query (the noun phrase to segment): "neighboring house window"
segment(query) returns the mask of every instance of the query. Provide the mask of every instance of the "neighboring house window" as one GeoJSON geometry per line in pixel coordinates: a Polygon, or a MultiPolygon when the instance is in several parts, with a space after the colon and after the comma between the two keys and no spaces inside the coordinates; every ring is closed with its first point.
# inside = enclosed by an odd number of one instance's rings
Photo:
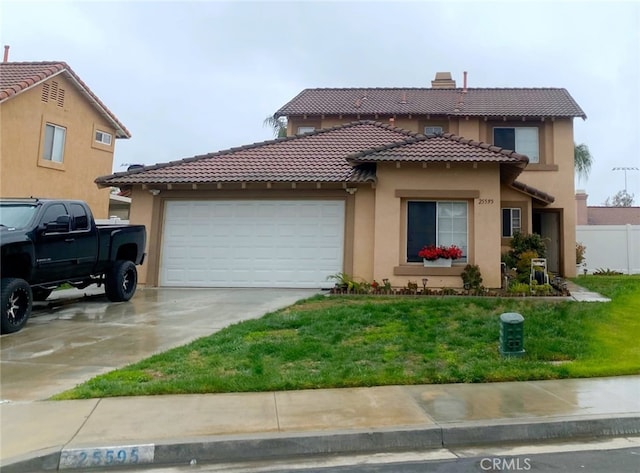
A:
{"type": "Polygon", "coordinates": [[[112,135],[108,133],[100,131],[96,131],[95,136],[95,141],[102,144],[110,146],[112,142],[112,135]]]}
{"type": "Polygon", "coordinates": [[[310,133],[315,131],[315,127],[311,126],[300,126],[302,127],[298,127],[298,129],[297,133],[300,134],[310,133]]]}
{"type": "Polygon", "coordinates": [[[467,223],[467,202],[421,201],[409,201],[407,205],[407,262],[419,262],[423,260],[417,255],[422,247],[430,245],[445,246],[455,245],[461,248],[463,252],[462,261],[466,261],[468,236],[467,223]]]}
{"type": "Polygon", "coordinates": [[[45,141],[42,159],[60,163],[64,162],[63,161],[64,145],[65,141],[66,129],[52,124],[47,123],[45,131],[45,141]]]}
{"type": "Polygon", "coordinates": [[[443,130],[443,128],[439,126],[425,126],[424,129],[424,133],[425,135],[434,134],[442,134],[443,130]]]}
{"type": "Polygon", "coordinates": [[[502,237],[507,238],[513,237],[517,233],[521,232],[521,209],[517,208],[502,208],[502,237]]]}
{"type": "Polygon", "coordinates": [[[528,157],[530,163],[539,163],[539,152],[538,127],[495,127],[493,130],[494,145],[506,149],[513,150],[528,157]]]}
{"type": "Polygon", "coordinates": [[[74,221],[73,230],[89,230],[89,219],[86,212],[84,207],[79,204],[70,204],[71,213],[74,221]]]}

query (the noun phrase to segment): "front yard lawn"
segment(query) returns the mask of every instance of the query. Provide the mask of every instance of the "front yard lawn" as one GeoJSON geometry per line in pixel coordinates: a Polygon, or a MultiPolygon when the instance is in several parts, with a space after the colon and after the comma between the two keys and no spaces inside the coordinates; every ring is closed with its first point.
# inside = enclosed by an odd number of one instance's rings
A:
{"type": "Polygon", "coordinates": [[[317,296],[261,318],[236,324],[210,336],[93,379],[55,397],[61,399],[140,395],[284,390],[381,385],[500,381],[639,374],[640,368],[640,276],[587,276],[576,279],[577,283],[612,298],[612,303],[551,302],[528,299],[444,297],[317,296]],[[503,358],[499,352],[499,315],[505,312],[517,312],[523,315],[526,353],[523,358],[503,358]]]}

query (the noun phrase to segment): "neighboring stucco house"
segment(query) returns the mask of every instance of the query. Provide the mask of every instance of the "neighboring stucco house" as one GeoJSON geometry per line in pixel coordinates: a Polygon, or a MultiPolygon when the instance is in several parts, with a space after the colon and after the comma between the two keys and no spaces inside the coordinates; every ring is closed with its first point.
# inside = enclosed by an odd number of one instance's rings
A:
{"type": "Polygon", "coordinates": [[[0,150],[2,158],[0,162],[0,197],[42,197],[86,200],[97,218],[108,218],[109,190],[96,188],[93,182],[96,176],[112,172],[113,159],[116,138],[130,138],[130,133],[123,125],[65,62],[8,62],[0,62],[0,150]]]}
{"type": "Polygon", "coordinates": [[[479,264],[486,287],[500,287],[500,256],[514,231],[537,232],[549,239],[549,268],[568,277],[575,275],[575,207],[573,181],[573,118],[586,116],[565,89],[485,89],[457,88],[448,74],[438,74],[430,89],[306,89],[275,113],[288,118],[288,137],[101,177],[96,184],[132,190],[131,222],[146,224],[149,231],[148,262],[139,275],[148,285],[222,287],[328,287],[327,275],[342,271],[367,281],[387,279],[396,287],[427,277],[431,287],[461,286],[460,274],[467,263],[479,264]],[[450,268],[425,268],[416,252],[429,243],[461,246],[465,255],[450,268]]]}
{"type": "Polygon", "coordinates": [[[640,207],[622,207],[600,206],[588,206],[587,201],[588,195],[582,190],[578,190],[575,195],[576,201],[577,225],[640,225],[640,207]]]}

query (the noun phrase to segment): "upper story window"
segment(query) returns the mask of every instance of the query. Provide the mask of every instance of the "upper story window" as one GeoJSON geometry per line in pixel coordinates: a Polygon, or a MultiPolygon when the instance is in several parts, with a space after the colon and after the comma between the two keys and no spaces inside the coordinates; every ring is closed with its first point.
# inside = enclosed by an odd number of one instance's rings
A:
{"type": "Polygon", "coordinates": [[[493,143],[497,146],[506,149],[513,150],[528,157],[530,163],[539,163],[539,150],[538,127],[493,127],[493,143]]]}
{"type": "Polygon", "coordinates": [[[440,246],[448,246],[455,245],[462,249],[463,253],[462,261],[466,261],[468,240],[467,203],[458,201],[449,202],[445,201],[408,201],[407,206],[407,251],[406,258],[407,262],[419,262],[423,260],[418,256],[418,252],[425,246],[433,245],[440,246]]]}
{"type": "Polygon", "coordinates": [[[297,128],[297,134],[301,134],[310,133],[315,131],[315,127],[311,126],[301,126],[297,128]]]}
{"type": "Polygon", "coordinates": [[[95,141],[102,144],[109,146],[111,145],[112,141],[112,135],[109,133],[101,131],[96,131],[95,134],[95,141]]]}
{"type": "Polygon", "coordinates": [[[511,238],[517,233],[521,232],[521,208],[502,208],[502,238],[511,238]]]}
{"type": "Polygon", "coordinates": [[[424,133],[425,135],[436,134],[442,134],[444,129],[440,126],[425,126],[424,129],[424,133]]]}
{"type": "Polygon", "coordinates": [[[64,148],[66,133],[66,129],[62,127],[53,124],[47,123],[45,130],[45,138],[42,159],[55,162],[62,163],[63,161],[64,148]]]}

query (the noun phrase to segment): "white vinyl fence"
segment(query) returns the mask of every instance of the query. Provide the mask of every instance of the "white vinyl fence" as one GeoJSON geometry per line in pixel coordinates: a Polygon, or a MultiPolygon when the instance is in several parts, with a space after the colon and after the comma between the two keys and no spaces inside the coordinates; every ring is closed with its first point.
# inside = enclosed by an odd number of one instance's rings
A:
{"type": "Polygon", "coordinates": [[[589,274],[599,269],[609,269],[628,274],[640,274],[640,225],[631,225],[577,225],[576,230],[576,241],[586,245],[584,266],[579,269],[581,273],[585,266],[589,274]]]}

